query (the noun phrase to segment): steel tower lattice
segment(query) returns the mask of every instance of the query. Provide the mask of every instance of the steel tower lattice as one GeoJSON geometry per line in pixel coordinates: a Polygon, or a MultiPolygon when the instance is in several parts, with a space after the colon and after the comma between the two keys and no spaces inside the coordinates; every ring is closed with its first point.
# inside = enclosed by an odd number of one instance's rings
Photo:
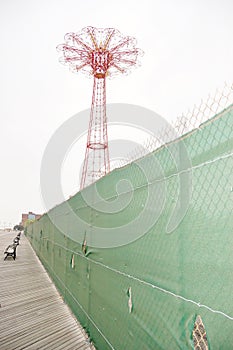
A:
{"type": "Polygon", "coordinates": [[[112,28],[96,28],[88,26],[84,28],[78,33],[69,33],[65,35],[65,43],[57,46],[58,51],[62,51],[63,55],[60,59],[61,63],[68,65],[73,72],[77,72],[81,71],[89,76],[93,76],[94,80],[92,101],[87,140],[85,156],[80,187],[82,189],[110,171],[106,109],[106,77],[113,77],[118,74],[125,74],[129,72],[131,67],[136,66],[138,62],[138,56],[142,54],[141,50],[135,47],[136,43],[135,38],[124,36],[117,30],[112,28]]]}

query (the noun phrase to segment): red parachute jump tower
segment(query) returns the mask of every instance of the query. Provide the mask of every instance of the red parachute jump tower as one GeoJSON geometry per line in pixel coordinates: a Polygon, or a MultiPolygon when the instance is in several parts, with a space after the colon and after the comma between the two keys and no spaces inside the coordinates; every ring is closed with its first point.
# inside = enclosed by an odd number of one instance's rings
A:
{"type": "Polygon", "coordinates": [[[126,74],[132,66],[136,66],[138,56],[143,52],[135,47],[136,41],[133,37],[123,36],[118,30],[111,28],[95,28],[90,26],[82,29],[80,33],[69,33],[65,35],[65,43],[58,46],[57,49],[63,53],[60,62],[69,66],[73,72],[77,72],[81,71],[89,76],[93,76],[94,80],[92,100],[86,148],[85,156],[80,187],[82,189],[106,174],[110,171],[106,109],[106,77],[113,77],[118,74],[126,74]]]}

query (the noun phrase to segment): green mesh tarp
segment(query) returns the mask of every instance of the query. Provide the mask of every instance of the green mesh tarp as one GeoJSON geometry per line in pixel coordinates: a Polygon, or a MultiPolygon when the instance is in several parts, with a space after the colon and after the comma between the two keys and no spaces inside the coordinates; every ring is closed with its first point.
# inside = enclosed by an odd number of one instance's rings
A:
{"type": "Polygon", "coordinates": [[[97,349],[115,349],[119,350],[142,349],[202,349],[233,349],[233,303],[232,294],[233,272],[233,110],[231,106],[220,114],[201,125],[193,131],[162,147],[151,154],[109,174],[62,204],[54,208],[39,220],[28,226],[26,233],[33,247],[66,301],[93,341],[97,349]],[[196,317],[200,316],[203,323],[195,341],[193,331],[196,317]],[[74,221],[73,212],[80,220],[74,221]],[[182,167],[183,155],[187,161],[182,167]]]}

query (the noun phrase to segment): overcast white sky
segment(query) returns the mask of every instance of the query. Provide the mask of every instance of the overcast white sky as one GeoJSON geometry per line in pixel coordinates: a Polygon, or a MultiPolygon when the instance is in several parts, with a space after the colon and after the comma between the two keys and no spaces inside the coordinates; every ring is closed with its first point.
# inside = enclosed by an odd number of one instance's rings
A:
{"type": "Polygon", "coordinates": [[[0,0],[0,35],[1,45],[0,68],[0,91],[1,101],[0,105],[1,125],[0,148],[0,226],[18,223],[21,218],[21,213],[31,211],[41,213],[45,211],[40,194],[40,165],[44,150],[54,131],[66,120],[78,112],[91,106],[92,81],[81,75],[75,75],[69,72],[68,68],[59,64],[56,46],[64,41],[64,34],[68,32],[76,32],[88,25],[99,27],[114,27],[120,30],[123,34],[136,37],[138,45],[145,53],[140,67],[127,77],[118,77],[108,82],[107,89],[107,101],[136,104],[152,109],[170,121],[217,89],[223,87],[224,81],[233,82],[233,47],[232,43],[233,29],[233,0],[146,0],[142,1],[120,0],[115,1],[103,0],[98,1],[84,0],[0,0]]]}

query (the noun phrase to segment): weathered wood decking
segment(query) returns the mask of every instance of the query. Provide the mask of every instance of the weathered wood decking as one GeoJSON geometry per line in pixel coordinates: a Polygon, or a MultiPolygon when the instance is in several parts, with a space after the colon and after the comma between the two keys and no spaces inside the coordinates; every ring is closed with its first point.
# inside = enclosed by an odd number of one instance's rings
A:
{"type": "Polygon", "coordinates": [[[0,350],[21,350],[19,349],[31,350],[41,349],[53,350],[93,350],[94,348],[89,342],[87,337],[84,331],[62,299],[30,245],[26,237],[22,233],[20,243],[17,249],[17,253],[16,260],[10,257],[4,261],[4,249],[11,244],[16,233],[0,232],[0,319],[0,350]]]}

